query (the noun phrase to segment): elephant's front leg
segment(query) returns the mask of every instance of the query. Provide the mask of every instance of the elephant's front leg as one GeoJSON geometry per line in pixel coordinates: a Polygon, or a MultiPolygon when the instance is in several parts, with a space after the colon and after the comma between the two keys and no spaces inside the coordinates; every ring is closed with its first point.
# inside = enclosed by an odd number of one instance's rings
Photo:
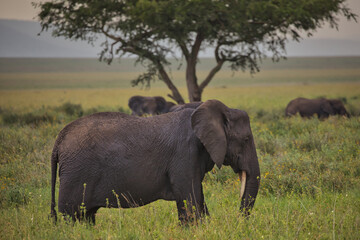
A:
{"type": "Polygon", "coordinates": [[[174,194],[177,196],[176,198],[178,213],[179,220],[184,224],[189,223],[187,222],[195,220],[205,215],[209,215],[208,210],[204,201],[204,197],[202,189],[201,183],[194,185],[190,188],[186,189],[179,189],[178,194],[174,194]]]}
{"type": "Polygon", "coordinates": [[[201,191],[202,203],[204,203],[200,206],[202,206],[201,209],[201,215],[205,215],[210,216],[210,214],[208,210],[207,206],[205,202],[203,191],[202,184],[201,185],[201,191]]]}

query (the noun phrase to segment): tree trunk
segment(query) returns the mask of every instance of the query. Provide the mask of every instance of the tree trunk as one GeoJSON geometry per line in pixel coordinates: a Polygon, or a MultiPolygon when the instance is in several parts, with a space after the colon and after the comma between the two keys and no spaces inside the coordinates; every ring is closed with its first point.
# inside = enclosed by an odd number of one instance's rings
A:
{"type": "Polygon", "coordinates": [[[210,71],[208,75],[204,80],[199,87],[196,75],[196,60],[189,59],[187,62],[186,76],[187,88],[188,88],[189,100],[191,102],[201,101],[202,95],[204,89],[210,82],[219,70],[221,69],[224,62],[223,60],[219,61],[218,62],[216,66],[210,71]]]}
{"type": "Polygon", "coordinates": [[[165,83],[170,90],[171,90],[172,94],[173,95],[168,94],[168,96],[174,100],[179,104],[184,104],[185,102],[183,98],[180,93],[176,87],[170,79],[168,75],[161,65],[157,65],[159,66],[159,73],[161,78],[165,83]]]}
{"type": "Polygon", "coordinates": [[[197,81],[196,72],[196,59],[188,59],[187,61],[186,76],[186,80],[188,92],[189,100],[191,102],[196,102],[201,101],[201,98],[202,92],[198,85],[197,81]]]}

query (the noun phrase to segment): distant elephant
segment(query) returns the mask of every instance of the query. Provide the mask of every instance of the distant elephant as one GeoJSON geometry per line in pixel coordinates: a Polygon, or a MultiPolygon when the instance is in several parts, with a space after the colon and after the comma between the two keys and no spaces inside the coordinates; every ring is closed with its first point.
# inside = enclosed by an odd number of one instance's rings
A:
{"type": "Polygon", "coordinates": [[[151,97],[138,96],[134,96],[129,99],[128,105],[129,107],[132,111],[132,115],[134,115],[141,116],[145,114],[156,115],[168,112],[173,103],[169,102],[166,101],[163,97],[159,96],[151,97]]]}
{"type": "Polygon", "coordinates": [[[343,104],[340,100],[334,99],[317,98],[317,99],[297,98],[291,101],[290,101],[286,108],[285,113],[286,116],[291,116],[299,113],[301,117],[310,117],[317,113],[318,118],[321,119],[327,118],[331,115],[341,115],[345,116],[350,117],[349,113],[346,110],[343,104]]]}
{"type": "Polygon", "coordinates": [[[234,172],[239,174],[241,182],[240,197],[241,201],[240,210],[245,216],[249,215],[255,201],[258,192],[260,181],[260,171],[253,137],[247,112],[229,108],[217,100],[208,100],[196,109],[189,109],[147,118],[141,118],[117,112],[109,112],[97,113],[78,119],[64,127],[58,135],[52,152],[51,163],[52,174],[51,183],[51,214],[56,220],[55,201],[55,192],[57,168],[59,164],[59,175],[60,181],[58,211],[69,216],[74,220],[84,218],[95,225],[95,214],[100,207],[128,208],[142,206],[160,199],[176,201],[179,220],[184,223],[209,213],[204,198],[202,183],[206,172],[210,171],[215,165],[220,169],[222,165],[231,166],[234,172]],[[81,211],[86,207],[86,212],[81,211]]]}
{"type": "Polygon", "coordinates": [[[193,102],[191,103],[181,104],[172,106],[169,110],[169,112],[175,112],[180,111],[184,109],[195,109],[200,106],[203,102],[193,102]]]}
{"type": "Polygon", "coordinates": [[[162,112],[160,113],[165,113],[170,112],[170,109],[175,106],[176,106],[176,104],[172,102],[166,101],[166,105],[162,112]]]}

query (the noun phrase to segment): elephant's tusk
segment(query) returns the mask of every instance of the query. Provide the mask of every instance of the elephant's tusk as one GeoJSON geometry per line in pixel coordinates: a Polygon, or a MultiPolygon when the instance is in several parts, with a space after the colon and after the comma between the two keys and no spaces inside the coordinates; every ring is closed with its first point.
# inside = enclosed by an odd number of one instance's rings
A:
{"type": "Polygon", "coordinates": [[[241,182],[240,194],[240,198],[241,200],[244,194],[246,181],[246,173],[245,171],[241,171],[241,173],[239,173],[239,178],[241,182]]]}

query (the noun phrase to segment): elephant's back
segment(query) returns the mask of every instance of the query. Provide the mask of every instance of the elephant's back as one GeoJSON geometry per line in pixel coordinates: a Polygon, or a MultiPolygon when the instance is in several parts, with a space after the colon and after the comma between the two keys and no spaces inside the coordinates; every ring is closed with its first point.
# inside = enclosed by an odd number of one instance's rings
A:
{"type": "Polygon", "coordinates": [[[86,153],[90,149],[94,147],[94,145],[105,144],[106,138],[110,138],[112,134],[108,134],[117,130],[117,128],[121,127],[122,123],[126,121],[126,118],[131,117],[126,115],[122,113],[112,112],[104,112],[100,113],[97,113],[87,116],[78,119],[70,123],[63,128],[58,135],[57,139],[55,143],[54,151],[57,150],[59,158],[59,163],[67,159],[72,159],[81,154],[86,153]]]}
{"type": "Polygon", "coordinates": [[[287,108],[298,108],[302,106],[307,105],[312,103],[312,99],[310,99],[299,97],[301,98],[297,98],[292,100],[288,103],[287,108]]]}
{"type": "Polygon", "coordinates": [[[293,106],[291,105],[296,105],[306,103],[310,101],[310,99],[299,97],[300,98],[296,98],[290,101],[288,105],[293,106]]]}
{"type": "Polygon", "coordinates": [[[160,146],[173,145],[175,141],[180,141],[188,135],[187,129],[189,129],[191,111],[182,112],[149,117],[138,117],[116,112],[109,112],[97,113],[81,118],[70,123],[60,132],[56,142],[58,152],[61,159],[67,159],[70,157],[79,156],[90,152],[99,151],[103,153],[112,148],[122,149],[126,152],[129,149],[138,148],[140,144],[143,149],[149,149],[156,144],[160,146]]]}
{"type": "Polygon", "coordinates": [[[109,126],[112,124],[119,123],[125,121],[125,119],[129,117],[134,118],[134,117],[118,112],[101,112],[99,113],[95,113],[78,119],[66,125],[60,132],[58,136],[58,139],[62,140],[64,137],[70,134],[75,133],[79,135],[85,134],[87,132],[91,129],[101,126],[109,126]]]}

